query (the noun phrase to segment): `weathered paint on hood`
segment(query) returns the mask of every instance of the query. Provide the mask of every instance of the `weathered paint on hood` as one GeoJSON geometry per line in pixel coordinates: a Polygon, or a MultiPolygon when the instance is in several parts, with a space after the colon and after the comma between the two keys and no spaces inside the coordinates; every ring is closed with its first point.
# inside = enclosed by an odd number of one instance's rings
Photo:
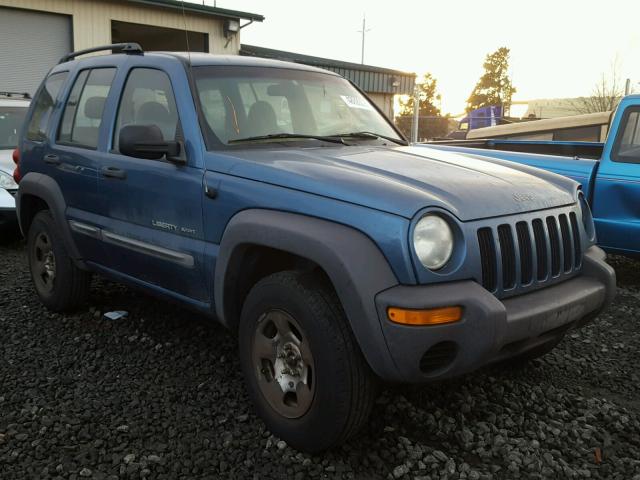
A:
{"type": "MultiPolygon", "coordinates": [[[[224,153],[228,160],[236,160],[229,166],[228,173],[234,175],[341,200],[410,218],[425,207],[439,207],[447,210],[463,221],[513,214],[571,204],[574,200],[576,184],[570,180],[536,169],[497,160],[445,152],[420,146],[398,147],[370,147],[346,146],[342,147],[255,149],[224,153]]],[[[210,162],[212,168],[215,163],[213,157],[210,162]]]]}

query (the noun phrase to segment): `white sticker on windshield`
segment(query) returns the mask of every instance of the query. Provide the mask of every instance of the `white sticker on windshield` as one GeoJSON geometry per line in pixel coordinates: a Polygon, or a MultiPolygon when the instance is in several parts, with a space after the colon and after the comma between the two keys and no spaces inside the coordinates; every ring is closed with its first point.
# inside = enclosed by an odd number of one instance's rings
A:
{"type": "Polygon", "coordinates": [[[366,110],[374,110],[372,106],[363,98],[354,96],[340,95],[341,98],[345,103],[348,107],[366,110]]]}

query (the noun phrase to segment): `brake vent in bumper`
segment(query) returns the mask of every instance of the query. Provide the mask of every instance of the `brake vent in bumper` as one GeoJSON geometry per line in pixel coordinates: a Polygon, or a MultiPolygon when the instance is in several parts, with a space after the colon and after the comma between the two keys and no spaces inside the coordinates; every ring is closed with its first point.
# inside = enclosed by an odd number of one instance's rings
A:
{"type": "Polygon", "coordinates": [[[449,341],[445,341],[436,344],[431,347],[425,352],[420,361],[420,370],[424,373],[431,373],[445,368],[451,364],[457,355],[457,347],[456,343],[449,341]]]}

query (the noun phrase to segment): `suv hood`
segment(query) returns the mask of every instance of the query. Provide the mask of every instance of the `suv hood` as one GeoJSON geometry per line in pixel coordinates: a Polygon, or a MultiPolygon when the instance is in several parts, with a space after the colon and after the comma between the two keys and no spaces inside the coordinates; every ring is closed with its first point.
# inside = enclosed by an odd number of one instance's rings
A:
{"type": "Polygon", "coordinates": [[[424,207],[439,207],[445,209],[463,221],[514,214],[566,205],[574,203],[577,183],[555,174],[519,164],[478,156],[445,152],[424,146],[392,147],[345,146],[337,147],[259,149],[225,152],[225,156],[240,160],[231,164],[229,174],[316,194],[411,218],[424,207]]]}

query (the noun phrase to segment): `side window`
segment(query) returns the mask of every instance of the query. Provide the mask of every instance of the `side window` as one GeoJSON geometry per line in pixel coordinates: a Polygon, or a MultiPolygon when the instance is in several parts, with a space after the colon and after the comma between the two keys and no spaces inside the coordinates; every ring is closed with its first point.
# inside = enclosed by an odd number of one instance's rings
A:
{"type": "Polygon", "coordinates": [[[115,68],[99,68],[82,71],[77,77],[69,96],[64,112],[58,135],[58,142],[94,149],[97,147],[100,127],[105,104],[116,70],[115,68]]]}
{"type": "Polygon", "coordinates": [[[71,142],[71,134],[73,123],[75,118],[80,97],[87,78],[89,74],[89,70],[83,70],[78,76],[73,86],[68,98],[57,138],[59,142],[71,142]]]}
{"type": "Polygon", "coordinates": [[[620,124],[620,129],[613,149],[612,160],[625,163],[640,163],[640,107],[631,107],[626,109],[620,124]]]}
{"type": "Polygon", "coordinates": [[[49,118],[54,107],[58,94],[68,75],[68,72],[59,72],[49,76],[41,89],[38,93],[32,115],[29,121],[26,134],[26,139],[34,141],[44,141],[46,137],[46,130],[49,118]]]}
{"type": "Polygon", "coordinates": [[[114,136],[114,149],[118,150],[118,137],[120,129],[127,125],[155,125],[159,127],[165,141],[177,140],[179,120],[175,99],[169,78],[166,73],[159,70],[146,68],[134,68],[129,75],[120,102],[114,136]]]}

